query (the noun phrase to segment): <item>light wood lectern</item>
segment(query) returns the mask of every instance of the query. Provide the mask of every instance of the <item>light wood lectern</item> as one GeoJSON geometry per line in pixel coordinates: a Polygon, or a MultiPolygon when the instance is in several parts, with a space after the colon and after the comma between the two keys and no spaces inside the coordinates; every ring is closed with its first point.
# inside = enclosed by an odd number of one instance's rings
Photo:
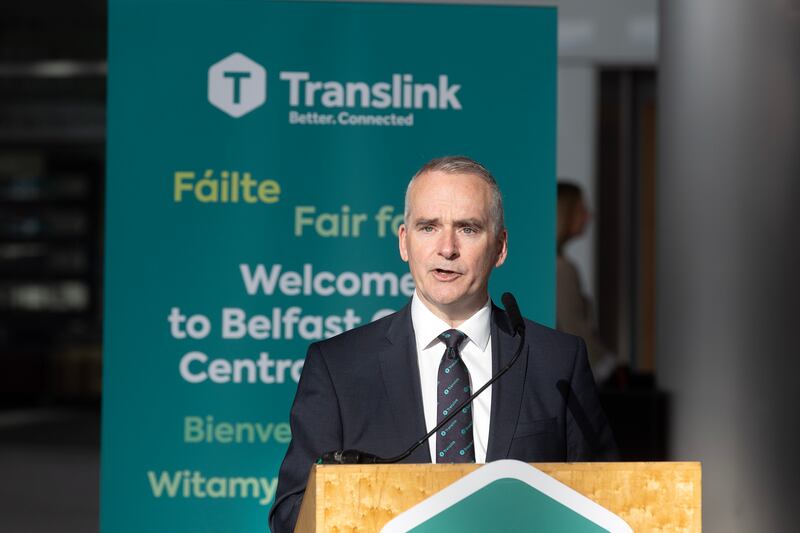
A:
{"type": "MultiPolygon", "coordinates": [[[[311,471],[295,531],[302,533],[337,531],[342,532],[377,532],[391,519],[483,465],[423,464],[400,464],[396,465],[315,465],[311,471]]],[[[701,532],[701,463],[677,462],[659,463],[536,463],[532,465],[624,519],[636,532],[701,532]]]]}

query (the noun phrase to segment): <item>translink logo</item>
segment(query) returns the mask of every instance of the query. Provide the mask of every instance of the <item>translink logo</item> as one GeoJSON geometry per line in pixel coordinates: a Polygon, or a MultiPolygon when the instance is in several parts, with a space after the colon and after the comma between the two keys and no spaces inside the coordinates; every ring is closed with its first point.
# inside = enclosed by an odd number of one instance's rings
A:
{"type": "Polygon", "coordinates": [[[437,84],[415,82],[411,74],[392,74],[391,82],[383,81],[372,84],[361,82],[312,81],[309,72],[280,72],[280,79],[289,82],[289,105],[293,107],[303,106],[312,107],[319,104],[327,108],[366,108],[385,109],[389,108],[400,109],[451,109],[460,110],[462,106],[457,96],[461,86],[456,84],[451,85],[447,75],[439,75],[437,84]]]}
{"type": "MultiPolygon", "coordinates": [[[[411,73],[396,73],[374,82],[314,79],[309,71],[280,71],[279,81],[285,82],[288,95],[289,123],[296,125],[345,125],[414,126],[414,110],[462,110],[462,104],[458,95],[462,85],[451,83],[448,74],[438,74],[432,79],[417,81],[411,73]]],[[[234,118],[239,118],[263,105],[267,96],[267,71],[261,65],[237,51],[211,66],[208,72],[208,99],[211,104],[234,118]]]]}
{"type": "Polygon", "coordinates": [[[211,66],[208,73],[208,99],[210,103],[234,118],[238,118],[263,105],[266,100],[267,90],[266,70],[260,65],[241,53],[234,53],[211,66]]]}

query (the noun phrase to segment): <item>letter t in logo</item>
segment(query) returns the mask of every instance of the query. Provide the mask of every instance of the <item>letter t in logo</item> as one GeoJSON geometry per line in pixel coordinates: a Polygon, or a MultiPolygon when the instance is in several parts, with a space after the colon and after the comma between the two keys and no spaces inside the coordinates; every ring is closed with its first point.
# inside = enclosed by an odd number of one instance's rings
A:
{"type": "Polygon", "coordinates": [[[266,100],[267,90],[266,71],[262,66],[240,53],[235,53],[212,65],[208,72],[208,99],[211,104],[233,117],[238,118],[261,106],[266,100]]]}
{"type": "Polygon", "coordinates": [[[232,78],[233,82],[233,104],[240,104],[241,95],[241,91],[240,80],[243,78],[250,78],[251,76],[249,72],[243,72],[227,71],[222,75],[226,78],[232,78]]]}

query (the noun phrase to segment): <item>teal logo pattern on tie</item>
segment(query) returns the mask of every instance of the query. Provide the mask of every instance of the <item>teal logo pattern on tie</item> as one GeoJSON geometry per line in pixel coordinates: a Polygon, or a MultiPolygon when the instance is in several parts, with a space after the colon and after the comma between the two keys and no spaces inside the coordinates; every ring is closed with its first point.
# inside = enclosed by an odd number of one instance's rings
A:
{"type": "Polygon", "coordinates": [[[471,393],[469,374],[468,370],[460,355],[460,346],[468,338],[463,332],[452,329],[442,333],[439,337],[446,347],[440,364],[437,383],[437,402],[438,408],[437,423],[441,422],[456,409],[461,410],[445,428],[439,432],[436,437],[437,463],[463,463],[475,461],[472,412],[471,406],[465,404],[471,393]]]}

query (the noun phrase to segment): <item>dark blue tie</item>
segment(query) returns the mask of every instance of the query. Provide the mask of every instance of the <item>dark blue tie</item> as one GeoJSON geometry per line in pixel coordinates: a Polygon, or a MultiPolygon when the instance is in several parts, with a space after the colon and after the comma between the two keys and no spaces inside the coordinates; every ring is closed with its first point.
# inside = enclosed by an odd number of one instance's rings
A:
{"type": "Polygon", "coordinates": [[[436,434],[436,463],[475,463],[472,411],[471,405],[464,406],[465,401],[471,394],[469,372],[460,355],[459,348],[461,344],[467,337],[463,332],[451,328],[437,337],[447,346],[439,367],[437,386],[437,424],[456,409],[460,412],[436,434]]]}

